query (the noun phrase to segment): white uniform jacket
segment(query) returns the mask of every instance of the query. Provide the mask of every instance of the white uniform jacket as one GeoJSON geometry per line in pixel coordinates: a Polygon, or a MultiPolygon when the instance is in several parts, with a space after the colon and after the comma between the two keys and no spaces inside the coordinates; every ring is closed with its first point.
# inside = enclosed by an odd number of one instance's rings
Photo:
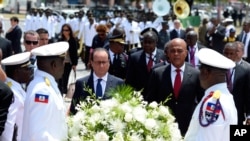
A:
{"type": "Polygon", "coordinates": [[[98,23],[94,22],[91,26],[89,22],[85,22],[87,23],[84,25],[84,30],[83,35],[84,33],[83,38],[84,36],[84,42],[86,46],[92,47],[92,43],[94,36],[97,34],[96,29],[96,25],[97,27],[98,23]]]}
{"type": "Polygon", "coordinates": [[[133,21],[130,24],[127,20],[127,22],[124,22],[123,28],[124,28],[126,36],[125,39],[127,43],[129,42],[131,44],[135,44],[140,42],[140,39],[139,38],[141,30],[139,24],[137,22],[133,21]]]}
{"type": "Polygon", "coordinates": [[[23,116],[24,106],[24,102],[26,94],[26,92],[25,92],[20,84],[12,79],[8,78],[7,79],[5,83],[11,88],[11,89],[14,95],[14,101],[9,108],[9,112],[7,116],[7,121],[6,121],[4,130],[1,136],[0,137],[0,141],[12,141],[14,129],[14,125],[16,124],[18,128],[18,133],[17,131],[18,136],[17,137],[17,141],[19,141],[21,140],[22,128],[23,116]]]}
{"type": "Polygon", "coordinates": [[[233,98],[232,94],[228,91],[226,83],[221,83],[212,86],[205,91],[205,94],[201,101],[197,106],[192,117],[188,130],[185,136],[184,141],[229,141],[230,139],[230,125],[236,125],[237,123],[237,112],[233,98]],[[211,112],[214,108],[214,104],[215,104],[217,100],[216,101],[214,97],[207,98],[210,93],[216,91],[216,90],[220,90],[220,95],[219,100],[222,108],[221,109],[216,111],[215,114],[215,121],[207,126],[205,127],[201,126],[200,122],[199,121],[199,117],[202,117],[201,122],[203,125],[208,123],[206,119],[207,117],[208,119],[211,112]],[[200,114],[200,109],[201,111],[202,110],[202,114],[200,114]],[[203,103],[202,109],[200,108],[203,103]]]}
{"type": "Polygon", "coordinates": [[[23,125],[22,141],[62,141],[66,140],[67,136],[66,112],[63,100],[54,77],[47,73],[38,69],[37,69],[34,75],[34,79],[30,83],[27,89],[27,96],[25,100],[25,105],[23,125]]]}
{"type": "Polygon", "coordinates": [[[49,35],[49,39],[56,37],[55,36],[55,29],[56,21],[53,16],[46,17],[44,14],[41,18],[40,17],[42,27],[46,29],[47,30],[48,30],[49,35]]]}

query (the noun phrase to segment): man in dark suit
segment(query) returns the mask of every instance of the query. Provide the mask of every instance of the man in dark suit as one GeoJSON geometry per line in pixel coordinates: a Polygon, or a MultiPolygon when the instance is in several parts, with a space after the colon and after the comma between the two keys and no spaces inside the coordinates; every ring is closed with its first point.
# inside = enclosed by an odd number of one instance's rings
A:
{"type": "Polygon", "coordinates": [[[10,18],[11,25],[11,28],[7,31],[6,36],[7,39],[11,41],[14,53],[15,54],[22,52],[21,45],[22,30],[21,29],[18,24],[19,22],[19,21],[18,17],[14,17],[16,16],[10,18]]]}
{"type": "Polygon", "coordinates": [[[242,50],[242,44],[237,43],[227,43],[224,48],[223,52],[224,56],[225,56],[235,62],[238,62],[234,68],[229,70],[230,72],[231,73],[227,73],[226,78],[228,86],[229,91],[232,93],[237,111],[238,117],[238,125],[243,125],[243,123],[245,120],[245,109],[247,106],[247,100],[250,99],[250,97],[247,95],[250,93],[250,89],[248,85],[249,85],[250,81],[250,65],[246,62],[242,60],[240,63],[237,58],[238,58],[237,53],[238,51],[242,50]]]}
{"type": "Polygon", "coordinates": [[[158,38],[159,38],[157,45],[157,48],[164,50],[164,46],[170,39],[169,30],[168,32],[169,26],[167,22],[168,21],[165,21],[161,23],[162,27],[162,28],[159,32],[158,38]]]}
{"type": "Polygon", "coordinates": [[[170,41],[168,42],[164,45],[164,48],[165,60],[161,61],[161,62],[156,64],[152,67],[151,71],[156,68],[163,66],[168,65],[170,64],[167,52],[168,50],[169,45],[170,47],[170,41]]]}
{"type": "MultiPolygon", "coordinates": [[[[0,42],[1,44],[0,43],[0,47],[2,50],[2,55],[3,53],[2,59],[6,58],[7,57],[8,57],[13,54],[12,49],[11,42],[8,40],[0,36],[0,42]]],[[[2,21],[0,21],[0,34],[1,36],[1,33],[4,31],[2,30],[3,26],[2,21]]]]}
{"type": "Polygon", "coordinates": [[[198,42],[198,33],[194,31],[189,31],[186,35],[186,40],[185,40],[187,44],[188,55],[187,56],[185,60],[186,61],[190,63],[193,67],[198,69],[199,60],[197,54],[200,49],[206,47],[202,45],[198,42]]]}
{"type": "Polygon", "coordinates": [[[220,23],[219,19],[215,18],[211,18],[211,20],[210,20],[213,25],[210,29],[209,28],[206,35],[206,39],[209,45],[209,49],[210,48],[222,54],[223,52],[224,43],[224,39],[226,32],[226,28],[222,25],[220,23]]]}
{"type": "Polygon", "coordinates": [[[14,102],[13,95],[13,93],[9,87],[4,83],[3,82],[6,78],[6,74],[4,72],[0,66],[0,76],[1,76],[0,78],[4,80],[0,80],[0,135],[1,137],[3,130],[4,132],[5,125],[7,118],[8,113],[10,105],[14,102]],[[3,75],[4,77],[4,78],[2,77],[3,75]]]}
{"type": "Polygon", "coordinates": [[[197,103],[203,95],[204,90],[201,88],[199,80],[199,70],[194,68],[186,63],[184,62],[188,52],[186,48],[186,44],[185,41],[179,38],[177,38],[170,41],[170,45],[167,52],[169,57],[170,65],[168,65],[154,69],[151,74],[150,78],[148,82],[146,101],[150,102],[155,101],[159,103],[165,101],[168,97],[169,99],[165,104],[172,110],[177,122],[182,135],[183,137],[187,130],[195,107],[197,103]]]}
{"type": "Polygon", "coordinates": [[[242,42],[244,44],[243,49],[244,49],[244,53],[242,57],[249,63],[250,61],[250,22],[249,20],[245,20],[247,21],[244,21],[241,33],[238,36],[237,34],[236,40],[242,42]]]}
{"type": "MultiPolygon", "coordinates": [[[[241,42],[237,41],[233,44],[236,44],[237,48],[237,55],[236,60],[237,64],[242,66],[243,68],[247,69],[247,68],[249,69],[250,64],[244,60],[243,61],[242,57],[244,53],[244,44],[241,42]]],[[[246,104],[246,109],[245,113],[246,117],[246,125],[250,125],[250,105],[248,104],[246,104]]],[[[245,88],[243,89],[239,88],[234,88],[238,91],[242,91],[249,88],[249,86],[245,86],[249,84],[249,81],[248,83],[244,82],[242,82],[240,83],[244,85],[241,86],[245,88]],[[241,89],[239,90],[237,89],[241,89]]],[[[249,91],[246,96],[245,94],[243,98],[246,98],[244,99],[240,99],[245,101],[243,102],[245,103],[250,103],[250,97],[249,93],[250,95],[249,91]]],[[[243,105],[245,104],[241,103],[243,104],[239,103],[239,104],[243,105]]],[[[239,115],[240,117],[239,112],[238,111],[238,117],[239,115]]],[[[241,117],[241,122],[242,120],[242,115],[241,117]]],[[[237,103],[242,101],[237,100],[239,101],[237,103]]],[[[249,75],[250,75],[249,71],[248,74],[249,75]]],[[[238,121],[240,120],[239,118],[238,121]]],[[[240,81],[239,79],[238,81],[240,81]]],[[[238,95],[237,97],[239,97],[238,95]]],[[[236,105],[236,102],[235,103],[236,105]]]]}
{"type": "Polygon", "coordinates": [[[122,79],[125,79],[127,70],[128,57],[126,53],[124,52],[125,38],[125,32],[123,28],[118,27],[113,30],[111,37],[109,37],[109,43],[108,50],[110,57],[110,61],[109,73],[113,75],[122,79]]]}
{"type": "Polygon", "coordinates": [[[143,33],[143,49],[139,51],[135,52],[129,57],[128,68],[125,83],[131,86],[136,90],[139,91],[143,89],[145,90],[142,93],[143,95],[146,88],[150,72],[152,66],[164,60],[165,60],[165,58],[163,50],[159,49],[156,48],[157,43],[158,39],[157,31],[153,28],[147,28],[142,31],[143,33]]]}
{"type": "Polygon", "coordinates": [[[185,36],[185,30],[181,29],[181,24],[180,20],[176,19],[175,21],[174,19],[174,30],[173,28],[170,32],[170,40],[175,39],[173,38],[178,38],[185,39],[186,34],[185,36]]]}
{"type": "Polygon", "coordinates": [[[84,100],[87,96],[91,96],[89,92],[85,90],[85,88],[89,88],[95,93],[97,98],[106,99],[110,97],[107,94],[108,91],[116,86],[124,84],[123,80],[108,73],[108,71],[110,64],[110,60],[109,55],[106,49],[102,48],[96,48],[91,55],[90,60],[91,65],[93,69],[90,75],[87,76],[83,78],[78,79],[76,82],[75,87],[75,91],[72,100],[70,108],[70,112],[75,115],[77,111],[76,108],[77,104],[79,104],[81,100],[84,100]],[[98,83],[100,84],[101,82],[101,92],[99,96],[99,90],[98,83]]]}

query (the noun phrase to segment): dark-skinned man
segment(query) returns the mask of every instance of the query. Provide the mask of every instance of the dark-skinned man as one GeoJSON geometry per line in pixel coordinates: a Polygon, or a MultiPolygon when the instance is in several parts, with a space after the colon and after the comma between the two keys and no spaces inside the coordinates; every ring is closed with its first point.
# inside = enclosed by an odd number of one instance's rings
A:
{"type": "Polygon", "coordinates": [[[58,87],[57,81],[62,77],[64,68],[64,61],[66,53],[70,45],[66,42],[58,42],[42,46],[38,48],[31,50],[32,55],[35,55],[37,59],[37,69],[34,74],[34,78],[28,86],[27,91],[27,96],[25,102],[24,116],[22,136],[22,140],[29,141],[34,140],[38,141],[51,140],[65,140],[67,137],[66,111],[62,96],[58,87]]]}

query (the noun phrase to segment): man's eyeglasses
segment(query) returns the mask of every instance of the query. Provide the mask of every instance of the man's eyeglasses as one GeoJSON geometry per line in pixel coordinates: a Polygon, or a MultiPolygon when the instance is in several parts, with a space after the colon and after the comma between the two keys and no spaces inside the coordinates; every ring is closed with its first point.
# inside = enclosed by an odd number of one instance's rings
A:
{"type": "Polygon", "coordinates": [[[46,41],[50,39],[40,38],[40,40],[46,40],[46,41]]]}
{"type": "Polygon", "coordinates": [[[31,41],[27,40],[24,42],[28,45],[32,45],[30,44],[37,45],[38,43],[38,41],[31,41]]]}
{"type": "Polygon", "coordinates": [[[92,61],[97,65],[101,65],[101,64],[105,65],[109,63],[109,61],[92,61]]]}

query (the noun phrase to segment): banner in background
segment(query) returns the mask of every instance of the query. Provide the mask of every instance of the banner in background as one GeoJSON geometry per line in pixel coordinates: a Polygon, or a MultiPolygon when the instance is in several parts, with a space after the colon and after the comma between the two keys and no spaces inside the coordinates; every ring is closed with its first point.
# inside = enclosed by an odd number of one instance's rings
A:
{"type": "Polygon", "coordinates": [[[188,16],[188,17],[184,19],[180,19],[181,22],[184,29],[185,28],[189,26],[198,27],[199,27],[201,23],[201,19],[200,16],[188,16]]]}

